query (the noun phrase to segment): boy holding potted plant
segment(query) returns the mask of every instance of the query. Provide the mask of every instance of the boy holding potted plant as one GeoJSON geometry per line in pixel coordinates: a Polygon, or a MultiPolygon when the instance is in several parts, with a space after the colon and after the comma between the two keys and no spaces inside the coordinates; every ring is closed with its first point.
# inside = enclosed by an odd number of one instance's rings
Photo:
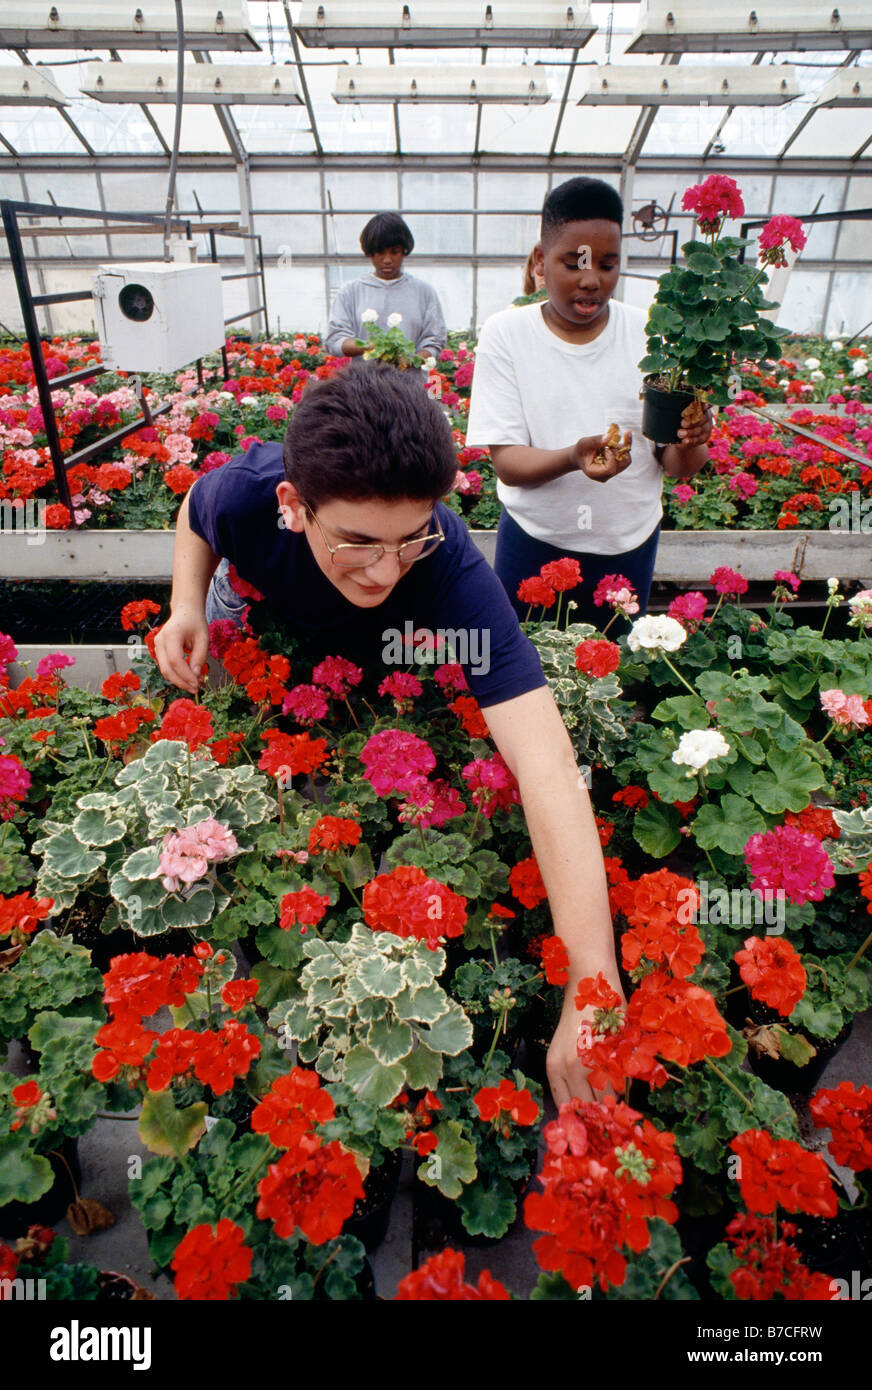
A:
{"type": "Polygon", "coordinates": [[[499,521],[495,568],[519,614],[526,610],[516,598],[518,584],[547,562],[569,554],[579,560],[584,582],[567,596],[578,605],[573,620],[596,622],[599,615],[591,600],[598,581],[609,573],[620,573],[632,583],[644,612],[654,567],[660,523],[662,472],[686,479],[705,465],[711,414],[683,425],[676,444],[653,446],[638,430],[641,376],[637,365],[645,350],[644,313],[612,298],[620,273],[623,208],[618,192],[601,180],[578,176],[553,189],[543,205],[541,238],[534,252],[534,267],[545,279],[548,301],[499,312],[484,325],[477,348],[467,443],[490,448],[504,510],[499,521]],[[608,447],[604,437],[611,423],[621,427],[632,452],[608,447]]]}
{"type": "Polygon", "coordinates": [[[548,1053],[549,1080],[556,1103],[591,1094],[577,1052],[579,1017],[573,1001],[576,982],[601,971],[620,992],[603,862],[589,795],[535,649],[522,632],[498,579],[475,547],[462,521],[438,500],[450,489],[458,467],[451,430],[439,406],[411,375],[371,361],[337,374],[306,393],[291,419],[284,445],[262,444],[197,480],[182,505],[177,522],[171,616],[156,637],[155,650],[164,678],[193,694],[200,687],[208,649],[207,617],[240,620],[244,604],[223,578],[211,580],[222,555],[234,563],[242,578],[259,589],[276,615],[329,654],[357,657],[364,668],[383,662],[389,634],[408,630],[451,631],[455,646],[467,646],[467,658],[458,657],[499,752],[515,777],[555,928],[569,952],[570,968],[561,1019],[548,1053]]]}

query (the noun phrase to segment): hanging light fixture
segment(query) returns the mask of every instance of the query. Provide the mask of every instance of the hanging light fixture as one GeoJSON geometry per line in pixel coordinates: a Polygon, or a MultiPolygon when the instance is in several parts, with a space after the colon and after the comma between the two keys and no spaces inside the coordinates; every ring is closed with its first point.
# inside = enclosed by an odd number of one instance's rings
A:
{"type": "MultiPolygon", "coordinates": [[[[301,104],[303,100],[296,71],[292,66],[234,64],[228,65],[206,63],[185,66],[182,100],[185,104],[216,105],[278,105],[301,104]]],[[[123,61],[85,64],[85,76],[80,88],[84,94],[104,103],[174,103],[176,98],[176,69],[174,64],[145,64],[123,61]]]]}
{"type": "Polygon", "coordinates": [[[521,3],[517,0],[442,0],[438,3],[410,0],[407,4],[392,0],[375,0],[371,7],[343,0],[323,0],[323,4],[305,0],[295,30],[307,47],[551,47],[583,47],[596,30],[588,3],[570,5],[544,0],[533,3],[521,3]]]}
{"type": "Polygon", "coordinates": [[[343,66],[338,69],[333,97],[337,104],[407,102],[487,104],[544,104],[550,100],[545,68],[541,66],[460,65],[446,64],[414,66],[404,65],[343,66]]]}
{"type": "MultiPolygon", "coordinates": [[[[68,4],[66,0],[20,0],[16,3],[0,2],[0,32],[4,46],[26,48],[175,50],[177,46],[177,28],[175,7],[171,0],[92,0],[68,4]]],[[[253,35],[245,0],[184,0],[185,45],[187,49],[261,50],[253,35]]]]}

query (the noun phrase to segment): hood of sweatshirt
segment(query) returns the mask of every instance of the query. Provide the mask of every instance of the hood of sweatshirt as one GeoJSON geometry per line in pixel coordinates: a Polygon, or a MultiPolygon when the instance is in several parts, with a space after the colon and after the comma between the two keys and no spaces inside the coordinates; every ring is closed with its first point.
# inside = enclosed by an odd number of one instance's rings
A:
{"type": "Polygon", "coordinates": [[[360,277],[360,283],[365,285],[383,289],[388,288],[391,286],[403,283],[409,279],[405,272],[401,272],[395,279],[386,280],[376,276],[374,272],[369,272],[360,277]]]}

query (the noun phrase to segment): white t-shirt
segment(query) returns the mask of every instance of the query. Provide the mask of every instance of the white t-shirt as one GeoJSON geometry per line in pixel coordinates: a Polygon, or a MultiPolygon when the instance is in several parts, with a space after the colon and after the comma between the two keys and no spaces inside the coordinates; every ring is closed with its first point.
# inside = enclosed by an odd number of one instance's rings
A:
{"type": "Polygon", "coordinates": [[[579,345],[563,341],[545,324],[540,303],[504,309],[485,322],[477,346],[466,442],[475,446],[518,444],[550,450],[569,448],[578,438],[603,434],[612,422],[632,431],[632,462],[624,472],[604,483],[589,480],[580,470],[543,484],[521,487],[497,483],[497,495],[512,518],[529,535],[567,551],[590,551],[606,555],[628,552],[647,540],[661,519],[662,472],[651,442],[641,434],[642,403],[638,397],[643,379],[637,364],[646,353],[645,314],[639,309],[611,299],[606,327],[594,341],[579,345]]]}

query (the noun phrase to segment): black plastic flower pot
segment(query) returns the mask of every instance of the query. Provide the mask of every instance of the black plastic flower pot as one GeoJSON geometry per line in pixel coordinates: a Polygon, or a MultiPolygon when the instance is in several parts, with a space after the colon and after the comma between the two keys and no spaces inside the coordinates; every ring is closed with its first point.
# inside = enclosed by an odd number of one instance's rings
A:
{"type": "Polygon", "coordinates": [[[384,1239],[388,1229],[392,1203],[398,1189],[402,1158],[399,1150],[387,1154],[381,1166],[371,1168],[364,1182],[365,1197],[357,1201],[351,1216],[344,1225],[343,1232],[354,1236],[361,1242],[368,1253],[376,1249],[384,1239]]]}
{"type": "Polygon", "coordinates": [[[643,435],[656,443],[665,444],[678,442],[678,431],[681,426],[682,411],[696,399],[694,393],[685,391],[669,392],[662,388],[654,385],[651,378],[645,377],[643,384],[643,410],[641,430],[643,435]]]}
{"type": "Polygon", "coordinates": [[[834,1218],[812,1216],[801,1213],[788,1215],[784,1218],[798,1227],[794,1243],[802,1255],[803,1261],[810,1270],[827,1274],[846,1280],[850,1283],[852,1270],[858,1267],[860,1253],[855,1237],[854,1225],[850,1213],[838,1212],[834,1218]]]}
{"type": "Polygon", "coordinates": [[[78,1197],[78,1186],[81,1180],[81,1169],[78,1156],[78,1141],[74,1138],[65,1138],[56,1151],[46,1155],[51,1166],[54,1178],[52,1185],[41,1197],[30,1203],[15,1201],[0,1207],[0,1237],[15,1238],[25,1235],[30,1225],[55,1226],[64,1216],[68,1207],[78,1197]]]}
{"type": "Polygon", "coordinates": [[[688,1257],[688,1263],[683,1266],[687,1278],[696,1289],[703,1301],[714,1301],[718,1297],[712,1288],[706,1256],[712,1248],[725,1240],[726,1227],[735,1214],[735,1208],[726,1198],[725,1184],[722,1178],[699,1170],[688,1160],[683,1160],[683,1181],[672,1197],[681,1210],[674,1227],[681,1241],[684,1256],[688,1257]]]}
{"type": "MultiPolygon", "coordinates": [[[[814,1090],[825,1069],[851,1035],[854,1023],[851,1018],[834,1039],[827,1041],[811,1036],[809,1040],[817,1050],[815,1055],[802,1067],[781,1057],[776,1059],[755,1052],[754,1048],[749,1048],[749,1060],[756,1075],[768,1085],[787,1094],[808,1095],[814,1090]]],[[[748,996],[748,1012],[754,1021],[761,1024],[778,1022],[784,1025],[787,1021],[781,1015],[748,996]]]]}

